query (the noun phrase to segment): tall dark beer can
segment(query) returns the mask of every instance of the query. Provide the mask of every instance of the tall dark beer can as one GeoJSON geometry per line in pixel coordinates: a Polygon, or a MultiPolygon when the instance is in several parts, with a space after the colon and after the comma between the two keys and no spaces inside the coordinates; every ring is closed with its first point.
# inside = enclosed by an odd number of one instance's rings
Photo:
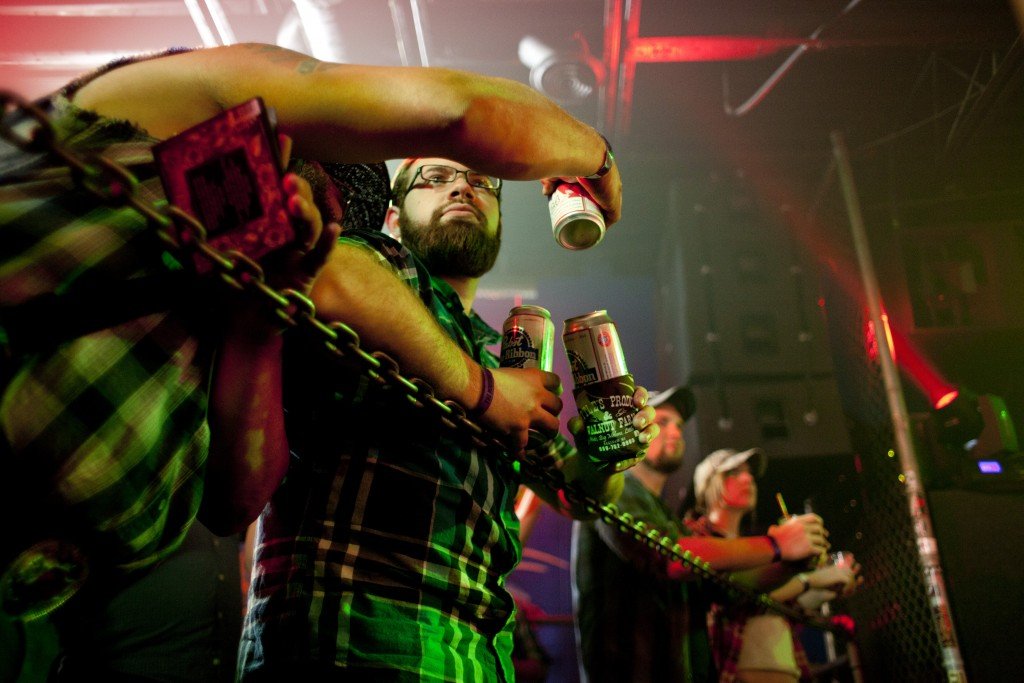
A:
{"type": "Polygon", "coordinates": [[[554,328],[549,311],[539,306],[523,305],[512,308],[503,326],[502,333],[500,363],[502,367],[535,368],[551,372],[553,367],[554,328]]]}
{"type": "Polygon", "coordinates": [[[606,311],[600,310],[565,320],[563,332],[563,340],[574,380],[574,397],[579,414],[583,421],[588,446],[587,453],[599,468],[620,471],[628,468],[643,458],[645,449],[639,440],[639,433],[632,422],[637,410],[633,405],[634,381],[627,368],[616,327],[606,311]]]}

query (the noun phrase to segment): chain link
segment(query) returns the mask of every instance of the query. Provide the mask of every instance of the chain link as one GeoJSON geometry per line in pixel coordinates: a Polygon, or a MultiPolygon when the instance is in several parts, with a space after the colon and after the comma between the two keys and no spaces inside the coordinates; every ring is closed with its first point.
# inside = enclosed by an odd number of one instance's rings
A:
{"type": "Polygon", "coordinates": [[[829,620],[807,616],[799,610],[737,583],[730,575],[716,572],[706,561],[679,546],[677,542],[610,503],[603,503],[568,484],[543,446],[518,459],[509,454],[500,437],[468,418],[466,408],[455,401],[439,399],[425,380],[402,376],[398,362],[381,351],[368,352],[361,347],[358,334],[344,323],[319,321],[313,302],[295,290],[276,290],[266,282],[261,266],[239,252],[221,252],[209,244],[205,227],[196,219],[174,205],[157,206],[141,200],[136,193],[139,183],[131,171],[102,156],[80,155],[60,145],[45,112],[12,92],[0,90],[0,136],[29,153],[48,152],[69,167],[78,185],[113,207],[130,206],[147,220],[167,245],[189,257],[199,253],[229,288],[254,292],[284,324],[316,339],[334,356],[358,360],[363,374],[378,385],[399,391],[413,406],[433,413],[442,425],[465,438],[476,447],[498,452],[527,476],[554,491],[562,491],[573,508],[595,516],[670,560],[679,562],[699,579],[717,585],[734,601],[752,603],[802,623],[845,636],[847,631],[829,620]],[[26,116],[36,125],[29,132],[19,132],[13,127],[14,113],[26,116]]]}

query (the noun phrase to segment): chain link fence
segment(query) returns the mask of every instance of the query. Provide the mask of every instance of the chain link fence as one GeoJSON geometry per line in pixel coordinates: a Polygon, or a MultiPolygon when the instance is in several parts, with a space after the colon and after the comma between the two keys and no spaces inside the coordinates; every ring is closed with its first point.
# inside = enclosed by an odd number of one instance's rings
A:
{"type": "Polygon", "coordinates": [[[865,297],[860,289],[846,215],[842,212],[838,188],[833,187],[835,206],[829,205],[819,220],[831,232],[837,252],[849,251],[850,259],[831,263],[833,270],[822,277],[828,329],[838,387],[860,477],[861,513],[853,549],[863,568],[865,583],[849,606],[856,625],[864,681],[935,681],[948,680],[932,597],[925,579],[905,486],[905,477],[896,450],[896,441],[865,297]]]}

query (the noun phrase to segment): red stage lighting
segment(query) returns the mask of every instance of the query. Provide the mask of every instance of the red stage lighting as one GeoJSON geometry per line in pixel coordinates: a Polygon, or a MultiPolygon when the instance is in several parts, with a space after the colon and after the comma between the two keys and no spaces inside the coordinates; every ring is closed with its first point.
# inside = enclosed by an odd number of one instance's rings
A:
{"type": "MultiPolygon", "coordinates": [[[[963,483],[973,483],[1000,478],[1016,481],[1024,479],[1024,455],[1020,454],[1016,433],[1003,398],[989,394],[979,395],[963,387],[958,387],[946,379],[909,341],[900,331],[891,326],[884,310],[881,317],[885,332],[886,347],[897,365],[926,396],[932,409],[935,436],[952,454],[967,455],[970,459],[969,463],[953,463],[948,466],[959,471],[966,467],[969,472],[953,477],[963,483]]],[[[873,326],[869,320],[865,338],[869,358],[877,359],[880,348],[873,326]]]]}
{"type": "Polygon", "coordinates": [[[959,395],[959,390],[952,390],[940,397],[933,405],[934,409],[940,410],[954,401],[959,395]]]}
{"type": "MultiPolygon", "coordinates": [[[[882,321],[890,354],[898,366],[925,395],[933,409],[940,410],[955,401],[959,394],[958,388],[942,376],[936,368],[896,329],[890,325],[887,314],[883,312],[882,321]]],[[[872,323],[869,319],[866,337],[867,350],[870,358],[876,359],[879,347],[872,323]]]]}

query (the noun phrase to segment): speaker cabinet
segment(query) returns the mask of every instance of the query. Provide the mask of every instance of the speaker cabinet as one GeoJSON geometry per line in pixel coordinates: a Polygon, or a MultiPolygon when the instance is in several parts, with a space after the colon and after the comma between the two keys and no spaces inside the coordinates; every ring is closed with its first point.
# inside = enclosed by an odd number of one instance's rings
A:
{"type": "Polygon", "coordinates": [[[757,203],[741,183],[721,181],[709,184],[698,202],[684,202],[685,190],[675,187],[670,218],[678,229],[666,231],[657,258],[660,351],[678,383],[681,378],[697,383],[756,376],[799,377],[833,372],[820,294],[819,277],[815,262],[795,236],[783,209],[757,203]]]}
{"type": "Polygon", "coordinates": [[[934,529],[951,604],[954,622],[969,681],[1004,681],[1019,680],[1024,669],[1024,648],[1020,647],[1019,636],[1024,630],[1024,527],[1024,493],[994,493],[954,490],[941,490],[928,493],[934,529]]]}
{"type": "Polygon", "coordinates": [[[774,457],[819,455],[851,452],[850,441],[836,386],[830,377],[814,379],[789,379],[753,378],[740,382],[726,382],[721,385],[693,385],[698,407],[695,416],[700,446],[703,453],[724,447],[736,448],[763,447],[774,457]]]}

